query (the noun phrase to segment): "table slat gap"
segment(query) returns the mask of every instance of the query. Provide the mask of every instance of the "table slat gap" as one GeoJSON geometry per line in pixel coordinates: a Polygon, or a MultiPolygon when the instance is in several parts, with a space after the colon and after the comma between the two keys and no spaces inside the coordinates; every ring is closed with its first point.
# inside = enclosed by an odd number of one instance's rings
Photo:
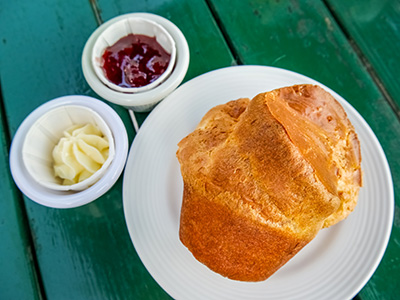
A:
{"type": "MultiPolygon", "coordinates": [[[[28,217],[26,208],[22,193],[14,186],[12,193],[15,195],[14,199],[16,202],[16,206],[18,210],[15,214],[19,215],[18,222],[22,228],[23,234],[22,234],[27,244],[26,246],[27,252],[26,256],[29,260],[31,264],[33,286],[35,286],[38,294],[31,296],[33,297],[38,297],[33,299],[46,300],[45,291],[37,257],[36,254],[36,250],[32,234],[32,230],[28,221],[28,217]]],[[[0,113],[2,132],[4,144],[6,145],[2,145],[8,150],[11,146],[11,135],[3,99],[2,88],[0,83],[0,113]]]]}
{"type": "Polygon", "coordinates": [[[240,56],[240,55],[236,50],[236,48],[233,43],[225,27],[218,14],[218,13],[213,4],[210,0],[205,0],[205,2],[209,9],[213,17],[215,22],[221,33],[233,57],[238,65],[243,65],[243,61],[240,56]]]}
{"type": "Polygon", "coordinates": [[[89,3],[93,11],[96,21],[97,25],[99,25],[99,26],[104,23],[103,22],[101,15],[101,12],[99,8],[99,6],[97,0],[89,0],[89,3]]]}
{"type": "Polygon", "coordinates": [[[323,1],[331,17],[336,23],[336,24],[340,29],[348,41],[353,50],[366,70],[386,101],[387,101],[397,117],[400,122],[400,108],[396,102],[387,90],[384,84],[379,77],[372,64],[357,43],[355,39],[353,39],[350,33],[345,26],[340,20],[340,19],[335,12],[328,1],[324,0],[323,1]]]}

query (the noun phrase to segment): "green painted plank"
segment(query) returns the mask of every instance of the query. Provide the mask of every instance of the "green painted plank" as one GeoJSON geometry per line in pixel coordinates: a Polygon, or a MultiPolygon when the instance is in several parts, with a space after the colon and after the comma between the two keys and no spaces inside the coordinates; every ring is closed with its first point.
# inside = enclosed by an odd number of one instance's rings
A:
{"type": "MultiPolygon", "coordinates": [[[[190,56],[190,62],[188,70],[183,82],[206,72],[216,69],[236,64],[236,62],[231,54],[222,34],[219,30],[207,5],[205,0],[163,0],[143,1],[121,0],[117,1],[97,0],[96,6],[100,19],[104,22],[118,15],[134,12],[148,12],[160,15],[168,19],[178,26],[187,40],[189,46],[190,56]]],[[[135,113],[137,119],[140,125],[148,115],[147,113],[135,113]]]]}
{"type": "MultiPolygon", "coordinates": [[[[399,295],[395,288],[400,280],[400,186],[400,159],[399,155],[400,143],[400,123],[387,101],[376,86],[373,80],[353,50],[344,34],[335,22],[328,9],[320,1],[291,1],[231,0],[228,10],[224,0],[211,0],[211,6],[220,20],[221,25],[241,62],[245,64],[257,64],[275,66],[293,70],[311,77],[321,82],[339,93],[353,105],[363,116],[374,131],[380,141],[387,156],[391,169],[395,186],[396,203],[394,224],[390,241],[382,262],[369,282],[360,293],[361,299],[395,299],[399,295]]],[[[393,44],[400,42],[397,37],[393,44]]]]}
{"type": "MultiPolygon", "coordinates": [[[[142,298],[155,288],[160,290],[143,266],[132,246],[125,225],[122,207],[122,180],[119,180],[114,189],[94,203],[80,208],[68,210],[59,210],[43,207],[25,198],[25,202],[36,249],[46,295],[50,299],[102,299],[117,295],[125,296],[134,295],[142,298]]],[[[0,73],[6,110],[12,136],[24,117],[39,105],[52,98],[68,94],[86,94],[95,96],[86,83],[81,72],[80,57],[85,41],[97,26],[89,3],[81,1],[55,1],[51,3],[24,1],[6,2],[2,8],[5,13],[0,17],[1,39],[0,73]]],[[[114,106],[124,120],[132,141],[133,133],[127,112],[123,109],[114,106]]],[[[18,275],[13,271],[8,272],[9,280],[18,280],[18,275]]],[[[5,200],[13,201],[12,195],[5,194],[5,200]]],[[[0,170],[9,170],[8,163],[0,170]]],[[[165,294],[162,290],[153,294],[165,294]]],[[[11,229],[8,224],[6,230],[11,229]]]]}
{"type": "Polygon", "coordinates": [[[44,279],[46,294],[49,299],[165,299],[169,297],[155,282],[143,266],[132,245],[127,231],[123,213],[121,196],[122,180],[119,180],[111,191],[91,204],[78,208],[66,210],[51,209],[32,203],[28,206],[28,214],[36,218],[31,220],[36,237],[40,265],[44,279]]]}
{"type": "MultiPolygon", "coordinates": [[[[9,170],[8,157],[9,142],[6,136],[4,129],[3,122],[0,122],[0,193],[1,197],[0,204],[0,236],[1,240],[0,245],[0,299],[42,299],[37,275],[32,256],[32,248],[29,239],[29,228],[23,212],[21,197],[14,184],[9,170]]],[[[2,110],[0,106],[0,115],[2,115],[2,110]]]]}
{"type": "Polygon", "coordinates": [[[220,31],[217,29],[216,24],[204,0],[163,0],[143,1],[121,0],[117,1],[97,0],[100,11],[100,17],[105,21],[118,15],[133,12],[151,12],[162,16],[170,20],[177,25],[185,36],[189,45],[190,55],[190,65],[185,80],[189,79],[214,69],[236,64],[232,57],[220,31]]]}
{"type": "Polygon", "coordinates": [[[361,2],[356,0],[328,0],[326,1],[339,21],[365,56],[378,76],[384,87],[397,105],[397,112],[400,116],[400,86],[397,79],[400,71],[400,1],[384,1],[370,0],[361,2]]]}
{"type": "MultiPolygon", "coordinates": [[[[79,208],[65,210],[53,209],[41,206],[24,197],[27,213],[32,231],[38,262],[42,276],[45,295],[48,299],[168,299],[169,297],[158,285],[143,266],[132,245],[127,231],[123,213],[122,200],[122,175],[112,190],[94,202],[79,208]]],[[[85,82],[80,65],[81,52],[87,39],[97,26],[95,17],[89,1],[74,0],[38,1],[17,0],[4,3],[0,20],[1,35],[0,76],[3,89],[5,111],[9,124],[11,137],[13,136],[19,125],[28,114],[39,105],[53,98],[69,94],[83,94],[96,96],[85,82]]],[[[142,1],[115,1],[115,4],[99,3],[105,20],[121,13],[139,11],[147,11],[163,15],[177,24],[187,36],[192,57],[186,80],[209,70],[233,64],[233,59],[205,4],[201,1],[159,1],[156,8],[143,6],[142,1]],[[204,33],[199,39],[194,30],[204,26],[204,33]],[[210,35],[215,41],[215,46],[208,42],[210,35]],[[191,18],[197,19],[197,24],[194,28],[191,18]],[[219,54],[213,55],[213,50],[217,50],[219,54]]],[[[128,134],[131,142],[134,136],[128,113],[122,108],[113,106],[121,116],[128,130],[128,134]]],[[[142,121],[148,114],[138,114],[138,118],[142,121]]]]}

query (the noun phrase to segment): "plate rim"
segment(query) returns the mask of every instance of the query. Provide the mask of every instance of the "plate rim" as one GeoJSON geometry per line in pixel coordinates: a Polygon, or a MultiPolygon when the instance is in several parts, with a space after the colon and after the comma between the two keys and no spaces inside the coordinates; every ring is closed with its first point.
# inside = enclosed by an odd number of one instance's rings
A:
{"type": "MultiPolygon", "coordinates": [[[[142,139],[143,132],[152,124],[153,120],[169,103],[174,97],[176,93],[204,77],[213,76],[210,74],[216,74],[230,71],[238,68],[251,70],[256,69],[262,69],[287,73],[307,80],[322,87],[332,94],[339,101],[341,105],[345,106],[346,113],[350,110],[354,113],[368,132],[369,136],[374,140],[374,144],[381,157],[383,164],[385,173],[388,177],[387,185],[388,189],[388,214],[391,218],[386,220],[385,233],[382,244],[375,256],[374,264],[369,268],[369,272],[364,276],[362,281],[358,285],[351,296],[352,298],[362,289],[372,276],[381,262],[388,245],[393,225],[394,213],[394,189],[391,171],[384,151],[377,137],[369,125],[359,112],[345,99],[327,86],[305,75],[286,69],[276,67],[259,65],[235,65],[221,68],[209,71],[193,78],[181,85],[161,102],[155,108],[149,115],[143,123],[137,135],[131,144],[130,151],[126,165],[127,169],[134,159],[132,153],[135,149],[138,140],[142,139]]],[[[131,204],[129,203],[126,186],[126,181],[129,176],[128,172],[124,172],[123,185],[123,204],[125,220],[132,244],[146,269],[153,278],[160,286],[166,292],[173,297],[177,297],[160,278],[156,278],[148,267],[143,259],[141,251],[137,249],[134,240],[134,234],[133,230],[129,224],[129,213],[128,208],[131,204]]]]}

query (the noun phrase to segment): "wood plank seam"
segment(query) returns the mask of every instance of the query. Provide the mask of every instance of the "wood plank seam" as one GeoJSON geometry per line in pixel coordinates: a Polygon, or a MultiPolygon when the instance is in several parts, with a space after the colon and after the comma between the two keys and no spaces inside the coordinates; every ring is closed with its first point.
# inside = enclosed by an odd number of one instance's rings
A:
{"type": "Polygon", "coordinates": [[[101,13],[98,5],[97,0],[89,0],[89,3],[93,11],[96,21],[96,22],[99,27],[102,23],[103,25],[103,21],[101,17],[101,13]]]}
{"type": "Polygon", "coordinates": [[[345,27],[340,21],[334,10],[326,0],[323,0],[323,2],[331,16],[343,33],[348,41],[350,45],[372,79],[385,99],[389,104],[389,105],[394,112],[398,120],[400,121],[400,108],[391,96],[383,83],[379,78],[374,68],[356,42],[351,36],[347,29],[345,27]]]}
{"type": "MultiPolygon", "coordinates": [[[[38,299],[46,299],[43,281],[39,266],[38,261],[36,254],[36,248],[33,239],[32,230],[28,221],[28,217],[25,204],[23,198],[22,193],[16,187],[16,193],[17,195],[16,200],[18,201],[18,205],[21,209],[22,219],[22,225],[27,233],[28,246],[29,256],[31,259],[34,270],[36,274],[37,286],[39,292],[38,299]]],[[[7,149],[10,149],[11,143],[11,138],[10,129],[8,125],[2,93],[1,82],[0,84],[0,114],[2,125],[4,129],[4,133],[6,145],[7,149]]]]}
{"type": "Polygon", "coordinates": [[[224,39],[225,40],[230,51],[233,57],[236,62],[236,64],[241,65],[243,64],[243,62],[235,48],[223,24],[220,19],[218,14],[214,6],[210,0],[205,0],[205,2],[209,9],[217,25],[217,26],[222,34],[224,39]]]}

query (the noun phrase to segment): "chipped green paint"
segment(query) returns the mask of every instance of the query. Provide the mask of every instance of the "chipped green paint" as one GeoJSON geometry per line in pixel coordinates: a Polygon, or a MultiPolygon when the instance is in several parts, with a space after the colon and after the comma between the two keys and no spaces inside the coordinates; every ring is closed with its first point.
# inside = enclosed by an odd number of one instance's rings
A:
{"type": "MultiPolygon", "coordinates": [[[[146,7],[146,3],[142,1],[97,2],[98,11],[94,12],[90,2],[77,0],[65,1],[37,2],[21,1],[8,1],[1,9],[5,12],[0,19],[2,31],[0,39],[1,44],[0,72],[5,110],[10,128],[10,134],[14,135],[20,123],[31,111],[41,104],[53,98],[69,94],[82,94],[98,97],[88,86],[83,77],[80,63],[82,50],[87,39],[97,26],[96,15],[105,20],[123,13],[148,11],[165,16],[178,25],[187,37],[191,53],[191,60],[186,80],[210,70],[234,64],[233,58],[204,1],[151,1],[152,7],[146,7]],[[196,33],[200,27],[204,30],[200,36],[196,33]],[[196,24],[191,21],[194,17],[196,24]]],[[[106,194],[94,202],[79,208],[63,210],[47,208],[39,205],[26,198],[24,200],[30,225],[46,298],[53,299],[170,299],[164,290],[160,288],[147,271],[136,253],[128,234],[123,213],[122,200],[122,175],[114,187],[106,194]]],[[[128,113],[123,108],[112,105],[122,118],[127,128],[130,141],[135,137],[128,113]]],[[[147,114],[136,114],[140,123],[144,120],[147,114]]],[[[8,299],[28,299],[29,297],[11,297],[12,293],[8,299]]],[[[25,241],[16,235],[16,240],[23,244],[25,241]]],[[[6,195],[8,201],[13,201],[13,196],[6,195]]]]}
{"type": "Polygon", "coordinates": [[[368,62],[371,68],[377,75],[376,79],[383,85],[384,92],[393,99],[396,111],[400,118],[400,85],[397,80],[400,69],[400,1],[384,0],[368,0],[364,1],[350,0],[329,0],[326,1],[339,21],[351,37],[354,42],[368,62]]]}
{"type": "MultiPolygon", "coordinates": [[[[230,9],[227,11],[224,0],[210,0],[240,59],[245,64],[265,64],[290,69],[311,77],[325,84],[340,94],[360,112],[374,131],[382,145],[390,165],[395,186],[396,213],[390,241],[384,257],[376,272],[360,294],[361,299],[394,299],[399,296],[396,287],[400,279],[400,221],[399,217],[400,193],[400,159],[399,155],[400,143],[400,123],[389,102],[376,86],[373,78],[354,51],[351,45],[325,5],[318,1],[262,1],[252,0],[248,1],[234,0],[230,1],[230,9]]],[[[384,27],[390,24],[398,24],[388,31],[388,36],[373,30],[373,24],[368,22],[364,28],[357,21],[352,25],[354,20],[349,11],[353,11],[348,1],[330,1],[348,20],[343,24],[353,33],[352,26],[360,26],[356,29],[362,31],[364,35],[356,35],[363,48],[374,53],[381,60],[385,61],[399,56],[399,48],[400,38],[398,30],[399,11],[397,2],[381,1],[371,1],[368,8],[365,3],[358,2],[358,19],[369,18],[368,14],[374,11],[376,5],[393,11],[377,12],[380,18],[388,18],[385,24],[375,25],[384,27]],[[390,47],[381,53],[377,52],[374,43],[381,34],[382,42],[391,43],[390,47]],[[369,39],[370,28],[374,35],[369,39]]],[[[399,58],[393,65],[387,66],[385,74],[395,88],[400,88],[397,78],[399,71],[399,58]]],[[[350,2],[356,5],[356,0],[350,2]]]]}
{"type": "MultiPolygon", "coordinates": [[[[0,193],[1,197],[0,204],[0,235],[1,239],[0,246],[0,299],[42,299],[42,297],[37,275],[37,270],[33,261],[31,244],[30,243],[28,226],[23,209],[21,206],[21,198],[14,184],[9,170],[8,161],[8,157],[9,141],[2,122],[0,122],[0,193]]],[[[2,117],[4,116],[1,107],[0,112],[2,117]]]]}
{"type": "MultiPolygon", "coordinates": [[[[0,75],[5,111],[11,137],[25,117],[36,107],[50,99],[67,94],[83,94],[97,97],[84,80],[80,64],[81,53],[87,39],[100,23],[120,14],[132,12],[152,12],[168,18],[180,28],[188,40],[191,58],[186,80],[211,70],[239,63],[270,65],[297,71],[322,82],[343,96],[363,115],[377,135],[388,157],[395,183],[400,181],[400,160],[397,153],[400,148],[400,123],[342,31],[322,1],[291,1],[233,0],[228,3],[223,0],[166,0],[144,1],[135,0],[61,1],[19,1],[5,1],[1,9],[0,28],[0,75]]],[[[166,299],[170,298],[158,285],[143,266],[132,245],[125,224],[122,203],[122,177],[111,190],[95,202],[76,209],[60,210],[43,207],[25,198],[26,213],[31,230],[45,297],[51,299],[166,299]]],[[[24,251],[29,246],[28,231],[19,220],[22,207],[18,205],[16,188],[7,174],[9,183],[0,185],[13,215],[7,216],[5,229],[0,225],[2,237],[11,232],[19,245],[13,246],[16,257],[0,245],[0,253],[10,259],[7,266],[21,258],[26,268],[17,267],[18,275],[9,276],[15,283],[18,278],[25,287],[25,292],[39,295],[34,266],[24,251]]],[[[386,254],[376,273],[360,294],[361,299],[388,299],[394,295],[394,287],[399,280],[400,226],[398,197],[392,237],[386,254]]],[[[123,108],[112,105],[122,118],[127,128],[130,141],[135,137],[128,114],[123,108]]],[[[14,290],[15,294],[9,294],[14,285],[8,284],[8,298],[25,298],[14,290]]],[[[136,114],[140,124],[147,117],[146,113],[136,114]]],[[[8,172],[6,159],[0,167],[8,172]]],[[[343,8],[331,4],[335,13],[343,8]]],[[[371,45],[365,41],[365,49],[372,49],[371,45]]],[[[364,34],[358,38],[368,40],[364,34]]],[[[400,192],[396,184],[395,195],[400,192]]],[[[386,17],[394,15],[387,11],[386,17]]]]}

